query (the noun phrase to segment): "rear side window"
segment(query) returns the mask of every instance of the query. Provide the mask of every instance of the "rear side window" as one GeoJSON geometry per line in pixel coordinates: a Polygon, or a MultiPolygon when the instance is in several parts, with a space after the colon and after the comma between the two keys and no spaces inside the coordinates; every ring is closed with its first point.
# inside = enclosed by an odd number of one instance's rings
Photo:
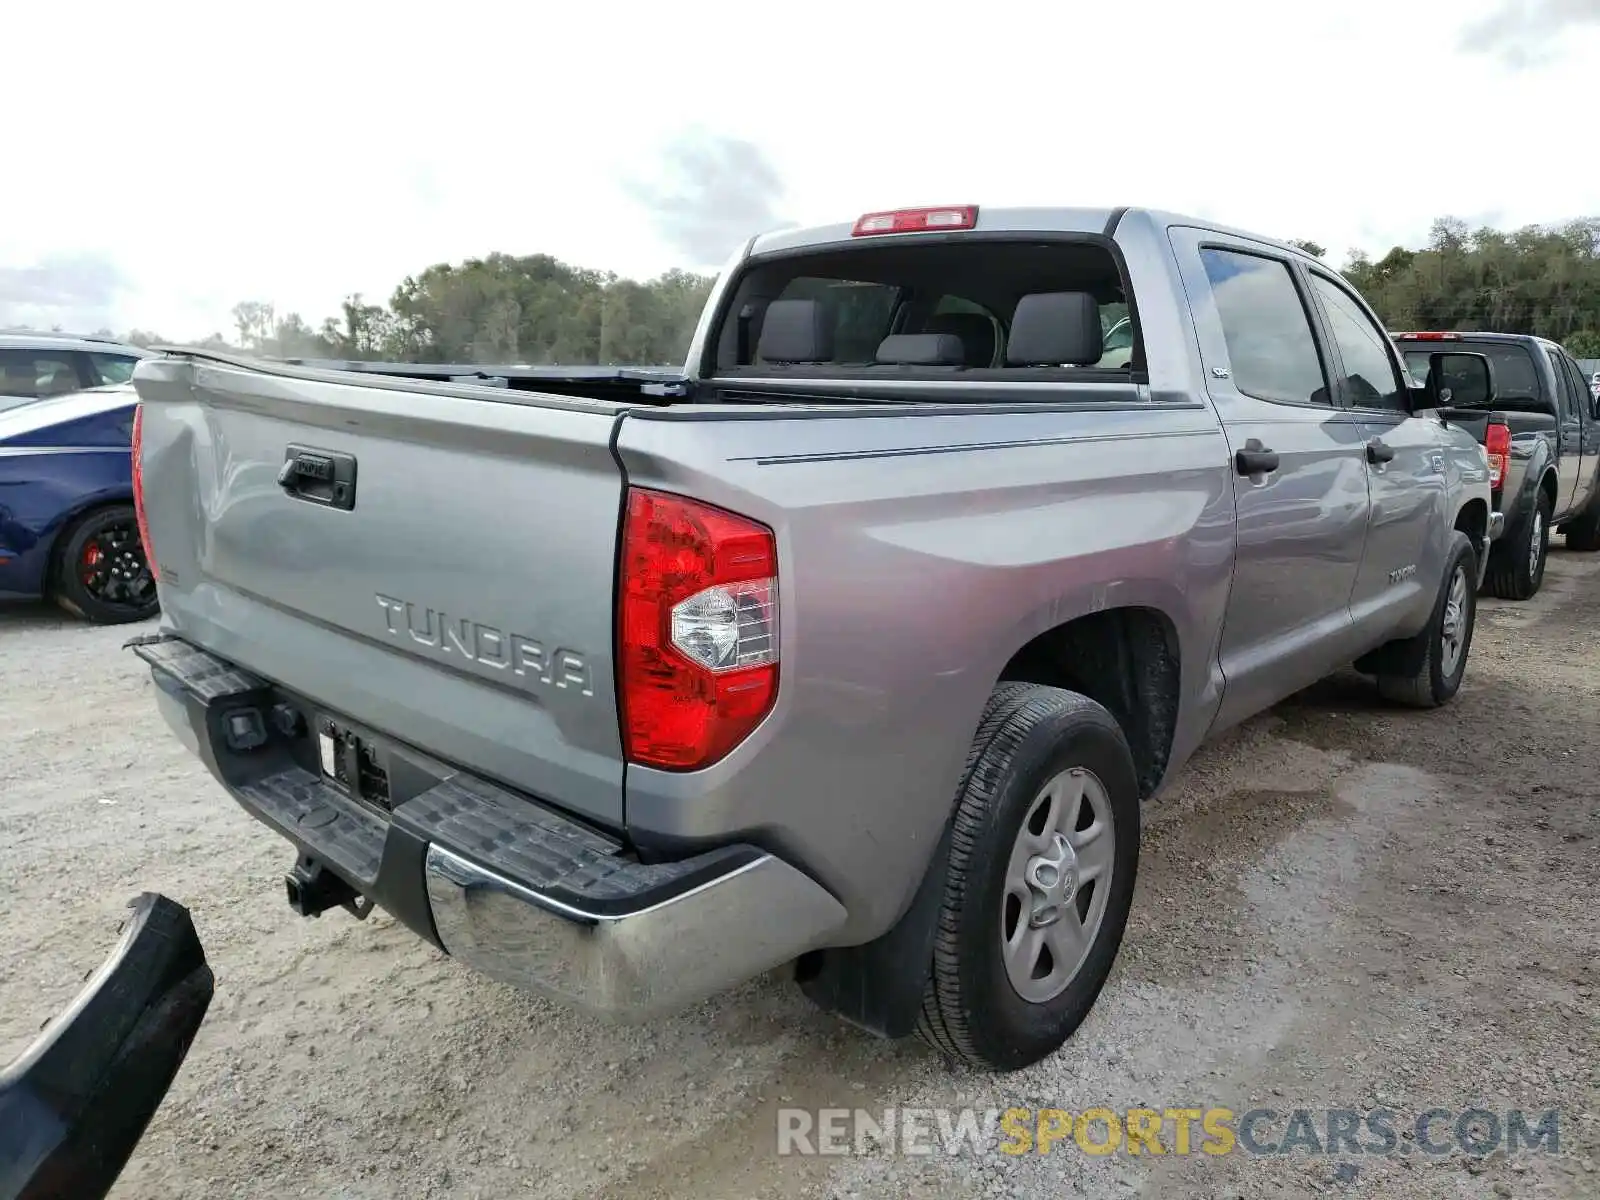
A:
{"type": "Polygon", "coordinates": [[[1323,306],[1343,367],[1343,384],[1349,403],[1358,407],[1406,411],[1408,407],[1404,382],[1396,369],[1388,337],[1341,287],[1319,274],[1311,273],[1312,286],[1323,306]]]}
{"type": "Polygon", "coordinates": [[[69,352],[6,349],[0,351],[0,396],[19,397],[43,397],[64,394],[80,390],[84,386],[74,354],[69,352]]]}
{"type": "Polygon", "coordinates": [[[1279,260],[1217,248],[1203,248],[1200,253],[1217,307],[1228,351],[1233,381],[1240,392],[1265,400],[1303,404],[1330,404],[1329,394],[1310,320],[1287,265],[1279,260]]]}

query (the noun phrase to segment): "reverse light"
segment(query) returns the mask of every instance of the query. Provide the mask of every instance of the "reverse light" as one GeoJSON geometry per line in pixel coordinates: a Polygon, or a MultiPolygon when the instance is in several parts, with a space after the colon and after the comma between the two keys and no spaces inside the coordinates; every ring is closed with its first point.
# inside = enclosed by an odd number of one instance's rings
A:
{"type": "Polygon", "coordinates": [[[975,228],[978,210],[977,206],[946,206],[944,207],[891,210],[866,214],[858,219],[852,231],[853,237],[900,233],[968,229],[975,228]]]}
{"type": "Polygon", "coordinates": [[[130,444],[132,488],[137,528],[152,579],[159,580],[159,574],[148,524],[143,491],[142,444],[143,403],[135,406],[130,444]]]}
{"type": "Polygon", "coordinates": [[[633,487],[629,492],[623,539],[621,595],[619,607],[619,700],[627,759],[636,764],[678,771],[700,769],[721,759],[751,733],[771,709],[777,695],[779,658],[778,627],[779,612],[776,543],[772,529],[745,517],[676,495],[633,487]]]}
{"type": "Polygon", "coordinates": [[[1487,426],[1483,445],[1487,451],[1491,490],[1499,490],[1502,485],[1511,449],[1511,433],[1508,425],[1503,423],[1492,423],[1487,426]]]}

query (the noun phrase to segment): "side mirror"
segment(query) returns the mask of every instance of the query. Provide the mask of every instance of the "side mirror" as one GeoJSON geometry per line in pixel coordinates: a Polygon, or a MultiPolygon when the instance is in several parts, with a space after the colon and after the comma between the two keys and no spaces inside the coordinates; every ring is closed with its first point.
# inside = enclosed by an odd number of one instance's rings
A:
{"type": "Polygon", "coordinates": [[[14,1062],[0,1071],[0,1199],[67,1196],[99,1199],[109,1192],[175,1077],[213,997],[213,977],[187,909],[164,896],[145,892],[131,903],[121,942],[69,1005],[14,1062]]]}
{"type": "Polygon", "coordinates": [[[1424,386],[1414,393],[1414,408],[1419,410],[1453,407],[1486,407],[1492,404],[1496,396],[1493,365],[1486,355],[1464,352],[1433,353],[1429,357],[1429,368],[1424,386]]]}

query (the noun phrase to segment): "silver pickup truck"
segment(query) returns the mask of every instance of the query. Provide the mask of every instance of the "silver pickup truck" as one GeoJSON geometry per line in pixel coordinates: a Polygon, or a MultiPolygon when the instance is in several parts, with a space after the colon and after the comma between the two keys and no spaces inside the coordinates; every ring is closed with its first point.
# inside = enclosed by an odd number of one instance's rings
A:
{"type": "Polygon", "coordinates": [[[1051,1054],[1085,1017],[1112,967],[1129,910],[1139,852],[1141,807],[1207,738],[1353,661],[1394,700],[1427,707],[1449,701],[1462,683],[1492,520],[1484,449],[1438,415],[1444,403],[1492,401],[1492,372],[1482,355],[1444,353],[1416,387],[1382,326],[1342,278],[1288,245],[1150,210],[954,208],[872,213],[855,223],[754,237],[731,259],[711,295],[682,373],[378,365],[357,373],[175,349],[137,367],[136,500],[163,607],[162,630],[137,642],[167,722],[241,805],[297,847],[287,895],[302,914],[380,905],[423,937],[489,975],[618,1017],[659,1012],[787,964],[813,1001],[885,1037],[919,1033],[952,1058],[1008,1070],[1051,1054]],[[1126,318],[1127,345],[1107,350],[1104,333],[1126,318]]]}

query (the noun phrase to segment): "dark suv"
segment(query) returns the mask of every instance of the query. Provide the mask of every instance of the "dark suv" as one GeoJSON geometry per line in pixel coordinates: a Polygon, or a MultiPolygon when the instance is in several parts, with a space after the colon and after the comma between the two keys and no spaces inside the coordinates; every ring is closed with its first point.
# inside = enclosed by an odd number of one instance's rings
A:
{"type": "Polygon", "coordinates": [[[24,331],[0,332],[0,411],[41,397],[75,392],[91,387],[129,382],[135,362],[150,355],[138,347],[98,337],[24,331]]]}

